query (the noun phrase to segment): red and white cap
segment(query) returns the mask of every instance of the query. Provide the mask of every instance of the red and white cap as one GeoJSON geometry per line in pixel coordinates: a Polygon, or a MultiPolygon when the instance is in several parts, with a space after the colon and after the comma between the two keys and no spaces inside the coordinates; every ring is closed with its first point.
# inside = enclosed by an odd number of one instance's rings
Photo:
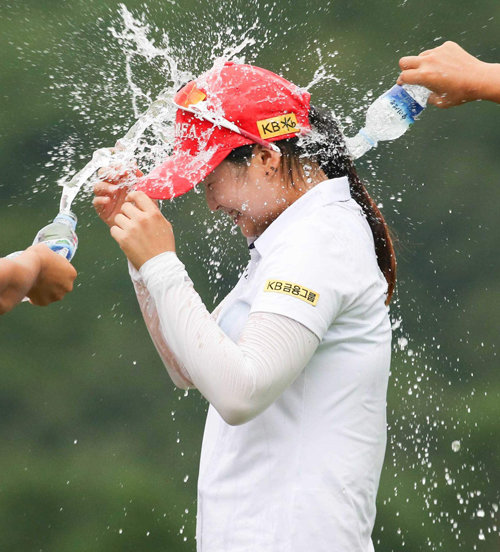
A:
{"type": "Polygon", "coordinates": [[[176,95],[173,101],[178,107],[175,126],[175,138],[173,154],[152,170],[150,174],[139,179],[135,187],[155,199],[172,199],[189,191],[215,169],[234,149],[247,144],[257,143],[276,150],[272,142],[293,137],[310,131],[309,115],[310,105],[310,94],[283,78],[267,70],[250,65],[227,62],[223,65],[216,67],[184,86],[176,95]]]}

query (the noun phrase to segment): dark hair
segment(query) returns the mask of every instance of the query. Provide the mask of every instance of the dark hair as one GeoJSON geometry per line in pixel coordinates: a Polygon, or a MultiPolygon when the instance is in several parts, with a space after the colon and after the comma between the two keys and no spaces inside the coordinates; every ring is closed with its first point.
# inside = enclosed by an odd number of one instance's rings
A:
{"type": "MultiPolygon", "coordinates": [[[[349,181],[351,196],[361,207],[369,224],[374,238],[375,248],[378,264],[388,284],[386,304],[390,302],[395,287],[396,277],[396,258],[390,231],[381,212],[361,181],[346,147],[345,141],[336,120],[328,110],[311,107],[309,117],[312,128],[312,133],[304,138],[292,138],[273,142],[281,149],[281,168],[284,174],[289,174],[293,185],[293,177],[297,172],[303,176],[304,171],[300,162],[301,158],[311,159],[322,169],[328,178],[347,176],[349,181]]],[[[251,144],[234,149],[226,159],[231,162],[240,165],[250,162],[255,145],[251,144]]]]}

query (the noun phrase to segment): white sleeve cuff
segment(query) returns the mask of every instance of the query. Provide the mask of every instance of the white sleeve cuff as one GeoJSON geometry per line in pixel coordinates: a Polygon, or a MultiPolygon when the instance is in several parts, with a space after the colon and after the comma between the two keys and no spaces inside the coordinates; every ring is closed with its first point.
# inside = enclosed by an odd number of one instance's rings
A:
{"type": "Polygon", "coordinates": [[[132,282],[136,283],[143,284],[142,278],[138,270],[134,267],[130,261],[128,261],[128,267],[129,275],[132,281],[132,282]]]}

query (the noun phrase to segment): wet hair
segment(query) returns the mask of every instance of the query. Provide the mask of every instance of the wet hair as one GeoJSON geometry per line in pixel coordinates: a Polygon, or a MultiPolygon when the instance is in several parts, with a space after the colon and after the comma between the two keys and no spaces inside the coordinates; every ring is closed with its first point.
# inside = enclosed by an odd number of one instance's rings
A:
{"type": "MultiPolygon", "coordinates": [[[[348,153],[345,141],[336,120],[328,110],[311,107],[309,116],[312,132],[304,138],[297,137],[273,142],[281,149],[281,168],[283,174],[288,174],[293,186],[295,174],[305,176],[304,165],[309,161],[316,163],[329,179],[338,177],[347,176],[349,181],[351,197],[361,206],[373,234],[378,265],[386,280],[388,285],[386,304],[390,302],[395,287],[396,277],[396,259],[391,234],[383,216],[376,204],[369,194],[359,177],[353,162],[348,153]]],[[[225,160],[240,166],[248,165],[252,157],[255,144],[251,144],[234,149],[225,160]]]]}

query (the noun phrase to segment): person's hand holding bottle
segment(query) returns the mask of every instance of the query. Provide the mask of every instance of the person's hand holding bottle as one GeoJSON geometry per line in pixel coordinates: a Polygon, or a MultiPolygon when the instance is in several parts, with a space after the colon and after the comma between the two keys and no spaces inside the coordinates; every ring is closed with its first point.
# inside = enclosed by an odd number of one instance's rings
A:
{"type": "Polygon", "coordinates": [[[456,43],[448,41],[438,47],[423,52],[417,56],[407,56],[400,59],[399,64],[402,71],[398,80],[398,84],[419,84],[433,91],[429,99],[430,103],[442,108],[447,108],[478,99],[488,100],[500,103],[500,64],[486,63],[469,54],[456,43]]]}
{"type": "Polygon", "coordinates": [[[38,244],[26,249],[27,252],[33,251],[38,257],[40,264],[40,269],[33,285],[26,295],[34,305],[43,306],[62,299],[66,293],[72,291],[73,287],[73,282],[77,275],[77,273],[73,265],[62,256],[54,252],[46,244],[38,244]]]}
{"type": "Polygon", "coordinates": [[[75,268],[63,257],[55,253],[46,245],[42,243],[28,248],[13,259],[0,259],[0,315],[8,312],[26,296],[33,305],[45,306],[55,301],[61,300],[67,292],[72,291],[74,279],[78,276],[75,268]]]}

